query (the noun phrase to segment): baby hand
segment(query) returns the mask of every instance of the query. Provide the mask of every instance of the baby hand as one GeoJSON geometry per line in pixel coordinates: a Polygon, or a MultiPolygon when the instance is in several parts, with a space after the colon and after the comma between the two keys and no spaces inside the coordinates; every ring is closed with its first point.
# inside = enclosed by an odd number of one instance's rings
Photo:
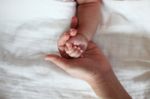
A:
{"type": "Polygon", "coordinates": [[[70,29],[69,31],[62,34],[58,40],[58,48],[60,53],[62,57],[67,58],[72,58],[65,52],[66,46],[66,42],[72,37],[77,35],[77,30],[75,29],[70,29]]]}
{"type": "Polygon", "coordinates": [[[76,33],[74,33],[78,31],[75,29],[71,29],[69,35],[70,33],[70,36],[69,41],[68,39],[65,45],[65,51],[69,56],[73,58],[77,58],[82,57],[82,55],[87,48],[88,44],[88,40],[87,39],[84,35],[76,33]]]}
{"type": "Polygon", "coordinates": [[[86,37],[81,34],[77,34],[77,29],[74,28],[77,28],[78,22],[77,17],[73,17],[72,20],[71,25],[71,29],[67,32],[62,34],[58,41],[58,45],[59,51],[62,57],[69,58],[74,57],[72,58],[77,58],[83,55],[81,54],[86,50],[88,43],[88,39],[87,41],[86,37]]]}

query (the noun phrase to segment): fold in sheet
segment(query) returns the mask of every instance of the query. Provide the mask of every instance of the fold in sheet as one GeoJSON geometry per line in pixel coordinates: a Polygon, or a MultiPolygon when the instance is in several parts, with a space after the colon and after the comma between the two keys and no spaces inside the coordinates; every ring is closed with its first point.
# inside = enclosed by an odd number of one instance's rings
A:
{"type": "MultiPolygon", "coordinates": [[[[66,2],[62,0],[0,0],[0,99],[68,99],[97,99],[96,95],[94,94],[89,85],[83,81],[73,78],[68,75],[63,71],[55,66],[54,64],[48,63],[43,60],[44,55],[48,53],[57,53],[57,40],[61,34],[69,28],[71,17],[74,16],[76,3],[72,1],[66,2]]],[[[150,94],[150,60],[150,46],[149,44],[150,40],[149,19],[150,15],[149,12],[150,4],[149,0],[131,0],[133,1],[125,0],[104,0],[103,13],[104,22],[102,27],[99,27],[95,36],[94,40],[100,48],[101,47],[111,62],[113,68],[117,76],[123,85],[129,93],[134,99],[147,99],[150,97],[149,92],[150,94]]]]}

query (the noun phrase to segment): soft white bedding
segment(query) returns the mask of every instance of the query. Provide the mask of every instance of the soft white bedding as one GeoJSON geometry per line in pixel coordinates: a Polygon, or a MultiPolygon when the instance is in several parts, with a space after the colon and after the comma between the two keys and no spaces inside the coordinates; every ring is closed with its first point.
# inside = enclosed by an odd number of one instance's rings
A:
{"type": "MultiPolygon", "coordinates": [[[[63,71],[52,64],[46,62],[42,59],[46,53],[53,53],[57,52],[56,42],[58,38],[61,33],[69,28],[71,18],[74,14],[75,10],[75,2],[63,2],[63,0],[0,0],[0,99],[97,99],[95,95],[89,86],[84,82],[80,80],[73,78],[69,76],[63,71]]],[[[105,0],[103,10],[104,20],[102,28],[99,28],[95,37],[94,40],[103,50],[110,60],[113,66],[115,72],[121,82],[127,90],[131,96],[135,99],[148,99],[150,96],[150,31],[150,15],[149,11],[150,7],[150,0],[129,0],[125,1],[121,0],[105,0]]]]}

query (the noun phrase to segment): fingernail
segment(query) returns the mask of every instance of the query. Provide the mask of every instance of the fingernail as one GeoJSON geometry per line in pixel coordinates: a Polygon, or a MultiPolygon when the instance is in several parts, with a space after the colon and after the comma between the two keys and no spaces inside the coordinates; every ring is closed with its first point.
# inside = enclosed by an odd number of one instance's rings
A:
{"type": "Polygon", "coordinates": [[[81,50],[80,46],[79,48],[78,46],[78,50],[81,50]]]}
{"type": "Polygon", "coordinates": [[[80,50],[81,53],[83,53],[83,50],[80,50]]]}
{"type": "Polygon", "coordinates": [[[75,49],[78,49],[76,48],[78,47],[74,46],[75,49]]]}
{"type": "Polygon", "coordinates": [[[69,43],[67,41],[66,46],[69,46],[69,43]]]}

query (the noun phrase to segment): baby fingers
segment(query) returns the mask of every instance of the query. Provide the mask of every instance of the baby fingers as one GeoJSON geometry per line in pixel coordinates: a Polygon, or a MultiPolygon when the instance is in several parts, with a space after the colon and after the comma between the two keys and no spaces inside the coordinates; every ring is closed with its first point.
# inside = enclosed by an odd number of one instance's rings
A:
{"type": "Polygon", "coordinates": [[[70,36],[76,36],[77,32],[77,29],[71,28],[69,32],[70,34],[70,36]]]}
{"type": "Polygon", "coordinates": [[[76,58],[80,57],[83,52],[79,47],[75,46],[74,46],[70,49],[66,48],[66,53],[71,57],[76,58]]]}
{"type": "Polygon", "coordinates": [[[64,35],[62,35],[58,41],[58,46],[64,46],[67,41],[68,39],[69,41],[70,35],[68,33],[64,33],[64,35]]]}

